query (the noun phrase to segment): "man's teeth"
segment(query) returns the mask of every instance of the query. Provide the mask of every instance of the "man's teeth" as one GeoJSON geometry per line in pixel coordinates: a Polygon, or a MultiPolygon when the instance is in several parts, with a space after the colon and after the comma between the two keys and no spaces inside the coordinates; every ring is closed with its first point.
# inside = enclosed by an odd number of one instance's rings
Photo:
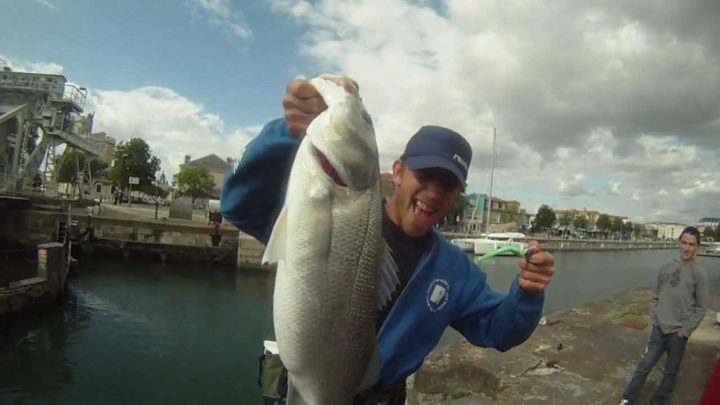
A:
{"type": "Polygon", "coordinates": [[[415,208],[414,210],[416,214],[418,214],[420,210],[429,215],[430,215],[436,212],[436,209],[429,206],[423,202],[419,200],[416,200],[415,208]]]}

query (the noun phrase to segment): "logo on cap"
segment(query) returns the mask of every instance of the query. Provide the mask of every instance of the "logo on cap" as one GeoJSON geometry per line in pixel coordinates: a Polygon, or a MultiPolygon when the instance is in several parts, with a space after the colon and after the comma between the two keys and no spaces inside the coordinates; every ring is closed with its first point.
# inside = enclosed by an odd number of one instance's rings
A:
{"type": "Polygon", "coordinates": [[[453,158],[458,162],[464,167],[467,172],[468,169],[468,164],[464,158],[457,154],[454,154],[453,158]]]}

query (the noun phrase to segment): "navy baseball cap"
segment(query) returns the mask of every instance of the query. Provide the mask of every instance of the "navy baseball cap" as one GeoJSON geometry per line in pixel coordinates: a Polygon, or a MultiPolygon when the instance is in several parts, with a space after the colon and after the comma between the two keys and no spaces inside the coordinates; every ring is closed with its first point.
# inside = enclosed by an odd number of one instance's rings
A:
{"type": "Polygon", "coordinates": [[[462,135],[450,129],[438,126],[423,126],[409,140],[403,155],[408,168],[412,170],[419,170],[429,168],[443,168],[454,174],[463,190],[465,189],[468,170],[472,156],[472,148],[462,135]]]}

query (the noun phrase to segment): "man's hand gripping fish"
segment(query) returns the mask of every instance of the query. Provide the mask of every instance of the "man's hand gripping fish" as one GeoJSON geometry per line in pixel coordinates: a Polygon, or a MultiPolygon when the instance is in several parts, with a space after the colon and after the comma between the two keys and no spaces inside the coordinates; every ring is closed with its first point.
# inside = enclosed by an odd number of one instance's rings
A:
{"type": "Polygon", "coordinates": [[[328,106],[310,125],[300,145],[292,167],[284,206],[276,222],[262,261],[278,263],[274,295],[274,326],[280,357],[288,370],[291,386],[288,395],[288,404],[351,404],[356,393],[376,382],[379,374],[379,358],[375,341],[376,307],[386,300],[396,281],[394,275],[378,277],[379,263],[392,263],[381,237],[382,215],[378,154],[372,121],[361,102],[356,84],[348,78],[333,76],[321,76],[310,80],[328,106]],[[385,287],[377,287],[381,279],[390,280],[385,287]]]}

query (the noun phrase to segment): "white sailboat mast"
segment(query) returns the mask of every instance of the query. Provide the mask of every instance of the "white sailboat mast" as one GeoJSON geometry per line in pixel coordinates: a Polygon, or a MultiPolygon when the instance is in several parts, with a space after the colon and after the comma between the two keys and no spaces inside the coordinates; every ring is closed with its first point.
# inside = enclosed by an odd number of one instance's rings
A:
{"type": "Polygon", "coordinates": [[[490,218],[492,203],[492,198],[494,178],[495,161],[496,151],[496,129],[497,128],[493,127],[492,159],[491,160],[490,186],[488,202],[486,224],[486,237],[490,232],[490,218]]]}

